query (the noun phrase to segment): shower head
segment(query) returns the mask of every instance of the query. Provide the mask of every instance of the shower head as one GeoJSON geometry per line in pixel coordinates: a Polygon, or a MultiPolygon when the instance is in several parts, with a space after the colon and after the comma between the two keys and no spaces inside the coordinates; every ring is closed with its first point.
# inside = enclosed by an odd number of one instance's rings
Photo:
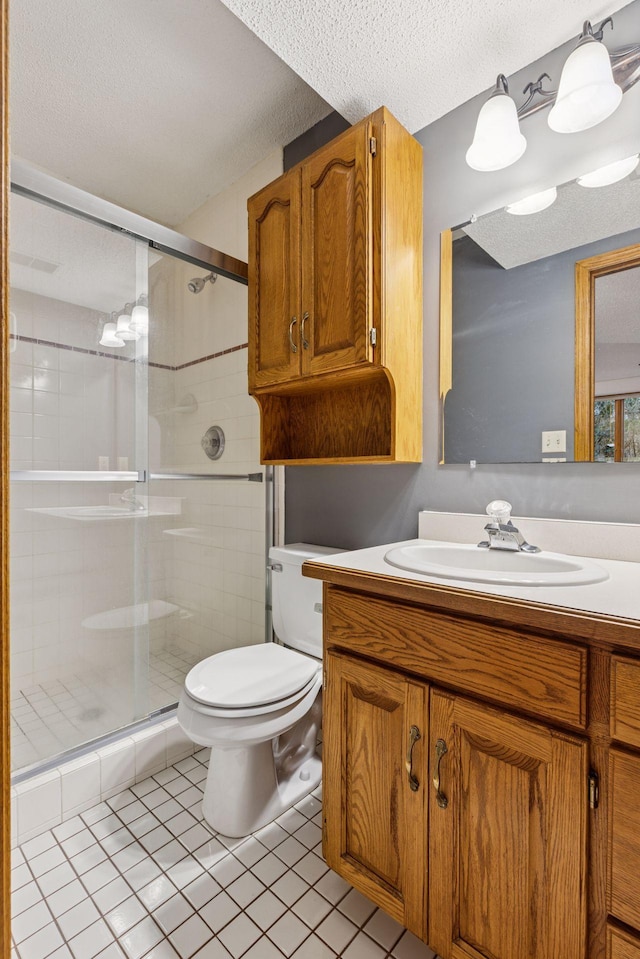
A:
{"type": "Polygon", "coordinates": [[[195,294],[200,293],[203,289],[207,281],[211,282],[212,284],[216,282],[218,275],[212,272],[203,277],[198,277],[194,278],[188,282],[188,287],[189,291],[195,294]]]}

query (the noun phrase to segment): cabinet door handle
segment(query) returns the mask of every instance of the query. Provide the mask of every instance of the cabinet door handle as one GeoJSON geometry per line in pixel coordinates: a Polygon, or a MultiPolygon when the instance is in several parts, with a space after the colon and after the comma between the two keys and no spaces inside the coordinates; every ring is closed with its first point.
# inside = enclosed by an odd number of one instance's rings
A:
{"type": "Polygon", "coordinates": [[[289,328],[289,340],[292,353],[297,353],[298,348],[293,339],[293,328],[297,321],[297,317],[293,316],[290,323],[289,328]]]}
{"type": "Polygon", "coordinates": [[[306,322],[309,318],[309,312],[305,311],[302,318],[301,329],[301,333],[302,345],[305,350],[309,349],[309,342],[306,338],[305,331],[306,326],[306,322]]]}
{"type": "Polygon", "coordinates": [[[409,732],[409,742],[406,756],[405,765],[408,776],[409,784],[412,791],[417,791],[419,788],[419,782],[413,773],[412,768],[412,755],[415,742],[421,739],[421,735],[419,729],[416,725],[411,725],[409,732]]]}
{"type": "Polygon", "coordinates": [[[436,797],[437,805],[444,810],[448,804],[448,798],[440,791],[440,763],[441,759],[448,751],[447,746],[444,740],[438,739],[435,744],[436,758],[436,763],[435,774],[432,781],[436,791],[436,797]]]}

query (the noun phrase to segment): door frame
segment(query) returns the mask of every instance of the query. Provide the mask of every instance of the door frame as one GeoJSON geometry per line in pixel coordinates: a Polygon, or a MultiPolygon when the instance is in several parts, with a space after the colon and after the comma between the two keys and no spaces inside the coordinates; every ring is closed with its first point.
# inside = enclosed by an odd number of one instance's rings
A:
{"type": "Polygon", "coordinates": [[[594,455],[595,350],[596,335],[595,330],[595,283],[598,278],[640,266],[640,243],[578,261],[575,265],[575,416],[574,461],[593,461],[594,455]]]}
{"type": "Polygon", "coordinates": [[[8,554],[9,508],[8,500],[9,446],[8,428],[9,390],[8,372],[9,338],[8,218],[9,208],[9,101],[8,93],[9,79],[8,0],[0,0],[0,134],[2,145],[0,181],[1,205],[0,219],[1,281],[0,304],[0,512],[0,565],[2,572],[0,590],[0,838],[0,955],[9,959],[10,953],[10,864],[11,836],[10,813],[9,699],[10,695],[9,676],[8,554]]]}

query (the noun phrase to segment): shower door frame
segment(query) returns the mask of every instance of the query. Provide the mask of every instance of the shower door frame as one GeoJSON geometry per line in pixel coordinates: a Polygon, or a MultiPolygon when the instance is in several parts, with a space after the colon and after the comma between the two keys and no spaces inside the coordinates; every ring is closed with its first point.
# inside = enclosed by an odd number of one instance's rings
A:
{"type": "Polygon", "coordinates": [[[9,349],[8,216],[10,184],[9,179],[8,26],[8,0],[0,0],[0,133],[2,153],[0,179],[1,206],[0,221],[1,280],[0,303],[0,564],[1,571],[0,600],[0,915],[0,957],[10,959],[10,857],[11,839],[10,816],[9,695],[9,620],[8,545],[9,523],[8,492],[9,458],[8,426],[9,422],[9,349]]]}

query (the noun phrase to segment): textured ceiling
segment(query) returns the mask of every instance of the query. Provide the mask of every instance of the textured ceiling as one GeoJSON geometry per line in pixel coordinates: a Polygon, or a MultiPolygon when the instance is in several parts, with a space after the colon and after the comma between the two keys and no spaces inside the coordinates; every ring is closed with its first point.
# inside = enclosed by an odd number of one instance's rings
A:
{"type": "Polygon", "coordinates": [[[621,0],[499,0],[488,3],[484,0],[386,0],[222,0],[226,5],[349,122],[357,121],[384,103],[413,133],[495,83],[497,73],[511,74],[580,33],[585,17],[596,21],[625,5],[621,0]]]}
{"type": "MultiPolygon", "coordinates": [[[[13,153],[76,185],[168,225],[175,225],[272,151],[283,146],[335,108],[352,122],[385,103],[413,133],[493,84],[498,70],[510,74],[577,34],[585,16],[597,20],[624,5],[620,0],[493,0],[431,0],[350,0],[210,0],[11,0],[12,146],[13,153]]],[[[615,46],[615,33],[606,42],[615,46]]]]}
{"type": "Polygon", "coordinates": [[[58,177],[168,225],[174,225],[274,150],[296,137],[328,113],[331,108],[217,0],[11,0],[11,72],[12,152],[58,177]]]}

